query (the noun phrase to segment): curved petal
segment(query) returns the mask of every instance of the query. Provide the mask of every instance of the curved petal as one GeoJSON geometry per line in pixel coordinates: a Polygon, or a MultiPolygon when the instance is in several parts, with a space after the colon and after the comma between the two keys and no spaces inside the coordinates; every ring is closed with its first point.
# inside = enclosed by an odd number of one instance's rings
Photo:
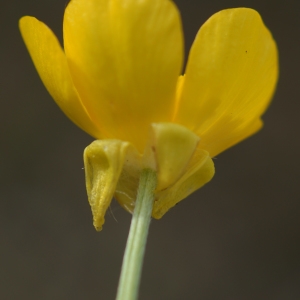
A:
{"type": "Polygon", "coordinates": [[[45,86],[50,94],[65,114],[79,127],[94,137],[98,137],[100,136],[99,132],[87,114],[85,109],[81,103],[73,84],[69,71],[65,55],[57,39],[51,30],[43,23],[32,17],[26,16],[21,18],[19,24],[22,36],[33,61],[36,68],[45,86]]]}
{"type": "Polygon", "coordinates": [[[240,141],[259,129],[259,120],[269,103],[274,91],[278,75],[278,61],[276,45],[270,33],[263,23],[259,14],[255,10],[244,8],[224,10],[214,15],[201,27],[190,52],[182,94],[177,112],[176,121],[186,126],[198,134],[201,139],[201,147],[209,151],[212,157],[236,142],[228,143],[228,140],[240,141]]]}
{"type": "Polygon", "coordinates": [[[89,112],[105,131],[107,137],[131,141],[141,153],[146,143],[148,128],[151,122],[168,121],[172,116],[172,112],[177,79],[181,70],[183,51],[182,32],[179,12],[172,1],[166,0],[72,0],[66,9],[64,20],[64,45],[74,83],[83,101],[89,112]]]}
{"type": "Polygon", "coordinates": [[[210,130],[202,134],[201,137],[202,137],[199,143],[199,148],[204,149],[209,152],[211,157],[214,157],[220,153],[238,143],[244,139],[254,134],[262,128],[263,124],[261,119],[253,119],[246,123],[243,119],[222,116],[224,117],[218,119],[210,129],[210,130]]]}

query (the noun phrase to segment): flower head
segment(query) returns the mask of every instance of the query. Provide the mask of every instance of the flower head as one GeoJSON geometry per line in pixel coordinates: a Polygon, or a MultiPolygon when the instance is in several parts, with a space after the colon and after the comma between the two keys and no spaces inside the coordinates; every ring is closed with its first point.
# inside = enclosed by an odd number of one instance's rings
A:
{"type": "Polygon", "coordinates": [[[97,139],[85,151],[84,155],[88,196],[93,211],[95,228],[101,229],[106,211],[113,195],[128,212],[133,210],[140,173],[146,166],[157,170],[158,182],[152,216],[158,219],[175,204],[212,179],[214,172],[214,166],[211,158],[258,131],[262,125],[261,117],[270,102],[278,77],[277,45],[256,11],[245,8],[223,10],[215,14],[200,28],[189,54],[185,75],[181,76],[183,60],[183,38],[180,14],[171,0],[72,0],[66,8],[63,27],[64,37],[64,51],[50,29],[33,17],[24,17],[19,21],[22,35],[39,74],[49,92],[66,115],[78,126],[97,139]]]}

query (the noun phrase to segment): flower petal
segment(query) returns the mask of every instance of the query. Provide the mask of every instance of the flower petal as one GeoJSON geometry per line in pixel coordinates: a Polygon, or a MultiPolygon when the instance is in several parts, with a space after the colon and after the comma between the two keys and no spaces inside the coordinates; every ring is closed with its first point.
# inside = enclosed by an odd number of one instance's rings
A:
{"type": "Polygon", "coordinates": [[[58,105],[69,118],[79,127],[93,136],[98,137],[100,136],[99,132],[87,114],[85,109],[81,103],[73,84],[69,71],[65,55],[57,39],[51,30],[43,23],[32,17],[26,16],[21,18],[19,24],[22,36],[36,68],[45,86],[58,105]]]}
{"type": "Polygon", "coordinates": [[[128,142],[124,142],[117,140],[96,140],[87,147],[84,152],[84,160],[86,180],[86,185],[89,203],[90,203],[93,215],[93,223],[97,231],[101,230],[105,220],[104,216],[114,194],[124,163],[127,151],[130,145],[128,142]]]}
{"type": "Polygon", "coordinates": [[[200,146],[209,151],[211,156],[215,155],[224,150],[232,144],[228,140],[239,141],[258,130],[260,122],[258,120],[265,110],[269,103],[274,91],[278,75],[278,61],[276,45],[270,33],[263,23],[258,13],[251,9],[240,8],[224,10],[214,15],[201,27],[190,52],[182,94],[175,120],[197,133],[201,139],[200,146]],[[224,139],[219,139],[222,133],[224,139]]]}
{"type": "Polygon", "coordinates": [[[156,193],[156,200],[153,207],[152,216],[157,219],[159,219],[171,208],[179,202],[211,180],[214,175],[214,164],[212,160],[209,156],[208,152],[197,148],[186,169],[185,174],[172,186],[167,189],[160,191],[156,193]]]}
{"type": "Polygon", "coordinates": [[[263,124],[261,119],[253,119],[248,122],[238,118],[234,119],[235,118],[229,117],[224,116],[217,120],[214,124],[209,130],[209,132],[206,132],[201,135],[202,138],[199,143],[199,148],[203,148],[209,152],[211,157],[215,157],[216,155],[238,143],[247,137],[252,135],[262,128],[263,124]]]}
{"type": "Polygon", "coordinates": [[[67,58],[75,85],[89,112],[104,130],[107,137],[130,141],[142,152],[146,143],[148,128],[151,122],[168,121],[172,116],[172,112],[177,79],[182,67],[183,48],[181,22],[179,12],[172,1],[166,0],[72,0],[66,9],[64,20],[64,41],[67,58]]]}

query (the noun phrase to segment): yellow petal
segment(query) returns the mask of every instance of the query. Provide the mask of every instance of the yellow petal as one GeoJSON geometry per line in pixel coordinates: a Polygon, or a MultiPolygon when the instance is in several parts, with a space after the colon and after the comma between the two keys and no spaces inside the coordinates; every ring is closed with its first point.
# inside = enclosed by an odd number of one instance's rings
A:
{"type": "Polygon", "coordinates": [[[224,10],[214,15],[201,27],[190,52],[183,89],[175,120],[197,133],[201,139],[200,146],[207,150],[213,156],[224,150],[234,142],[228,143],[228,140],[239,141],[258,130],[260,123],[259,119],[268,105],[274,91],[278,75],[278,62],[276,45],[270,33],[263,23],[258,13],[251,9],[239,8],[235,9],[224,10]]]}
{"type": "Polygon", "coordinates": [[[172,116],[172,112],[177,79],[182,67],[183,48],[181,23],[179,13],[173,2],[168,0],[72,0],[66,10],[64,20],[64,39],[65,49],[74,82],[79,93],[92,117],[101,125],[107,137],[131,141],[142,153],[146,143],[146,133],[151,122],[169,121],[172,116]]]}
{"type": "Polygon", "coordinates": [[[97,231],[100,231],[105,220],[104,217],[106,211],[109,206],[116,188],[124,163],[127,151],[130,145],[129,143],[116,140],[96,140],[87,147],[84,152],[84,160],[86,180],[86,185],[89,203],[90,203],[93,215],[93,223],[97,231]]]}
{"type": "Polygon", "coordinates": [[[209,153],[205,151],[197,148],[186,169],[185,174],[172,186],[167,189],[160,191],[156,193],[156,200],[153,207],[152,216],[157,219],[161,218],[167,211],[179,202],[211,180],[214,174],[214,165],[212,160],[209,156],[209,153]]]}
{"type": "Polygon", "coordinates": [[[238,143],[247,137],[252,135],[262,128],[263,122],[259,119],[250,120],[249,122],[243,122],[243,120],[235,119],[231,118],[227,118],[224,116],[215,122],[213,127],[209,130],[209,134],[207,133],[202,134],[202,138],[199,143],[199,147],[209,151],[211,157],[213,157],[232,146],[238,143]]]}
{"type": "Polygon", "coordinates": [[[51,30],[43,23],[32,17],[28,16],[21,18],[19,24],[22,36],[33,61],[36,68],[45,86],[58,105],[69,118],[79,127],[93,136],[99,138],[100,136],[99,132],[89,117],[81,103],[75,90],[73,84],[68,68],[65,55],[57,39],[51,30]]]}

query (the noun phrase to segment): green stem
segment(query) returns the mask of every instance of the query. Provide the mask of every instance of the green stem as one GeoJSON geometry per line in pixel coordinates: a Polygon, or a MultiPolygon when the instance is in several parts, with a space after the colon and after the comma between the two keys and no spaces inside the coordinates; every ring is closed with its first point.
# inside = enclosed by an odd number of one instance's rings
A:
{"type": "Polygon", "coordinates": [[[142,266],[150,222],[154,199],[154,191],[156,187],[156,172],[150,169],[144,169],[141,174],[138,191],[135,207],[132,218],[129,234],[127,241],[122,267],[116,300],[136,300],[138,296],[138,291],[140,282],[142,266]]]}

